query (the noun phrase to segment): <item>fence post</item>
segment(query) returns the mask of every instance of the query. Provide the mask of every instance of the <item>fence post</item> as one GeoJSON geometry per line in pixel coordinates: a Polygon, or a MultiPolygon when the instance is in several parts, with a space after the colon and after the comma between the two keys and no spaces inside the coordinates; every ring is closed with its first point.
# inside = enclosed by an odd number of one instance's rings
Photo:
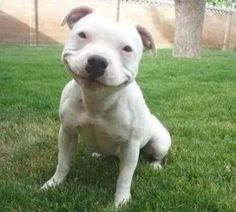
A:
{"type": "Polygon", "coordinates": [[[34,6],[35,20],[35,43],[37,46],[38,42],[38,0],[34,0],[34,6]]]}
{"type": "Polygon", "coordinates": [[[29,22],[30,20],[29,27],[29,34],[30,42],[29,40],[30,45],[37,45],[38,43],[38,0],[31,0],[31,4],[32,6],[30,8],[30,18],[29,22]]]}
{"type": "Polygon", "coordinates": [[[228,46],[229,34],[230,30],[231,16],[231,11],[228,11],[227,14],[226,23],[225,23],[224,38],[222,50],[224,51],[227,50],[228,46]]]}
{"type": "Polygon", "coordinates": [[[116,20],[118,23],[120,16],[120,0],[117,0],[117,15],[116,20]]]}

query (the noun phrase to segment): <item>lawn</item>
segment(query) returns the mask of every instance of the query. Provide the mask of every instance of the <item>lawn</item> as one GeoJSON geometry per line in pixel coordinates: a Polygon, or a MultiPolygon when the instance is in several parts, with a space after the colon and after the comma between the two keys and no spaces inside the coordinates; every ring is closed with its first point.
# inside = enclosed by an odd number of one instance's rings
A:
{"type": "MultiPolygon", "coordinates": [[[[141,157],[133,179],[132,188],[132,201],[120,211],[201,211],[236,211],[236,53],[213,50],[204,50],[202,59],[172,59],[170,50],[159,50],[157,58],[145,55],[140,66],[138,81],[143,91],[147,103],[151,110],[164,124],[170,131],[173,143],[166,166],[162,171],[151,170],[145,159],[141,157]]],[[[118,161],[113,158],[91,158],[85,144],[80,144],[69,175],[65,183],[56,189],[40,193],[39,188],[54,173],[57,161],[57,135],[59,127],[58,108],[61,91],[70,78],[60,62],[61,47],[32,47],[6,46],[0,46],[0,211],[103,211],[114,211],[113,202],[116,181],[118,174],[118,161]]]]}

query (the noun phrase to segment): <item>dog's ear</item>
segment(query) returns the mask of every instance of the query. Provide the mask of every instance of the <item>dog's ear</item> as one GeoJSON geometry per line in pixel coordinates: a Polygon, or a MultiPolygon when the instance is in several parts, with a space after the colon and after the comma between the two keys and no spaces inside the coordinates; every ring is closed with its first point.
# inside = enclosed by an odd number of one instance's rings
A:
{"type": "Polygon", "coordinates": [[[142,40],[144,48],[144,50],[151,50],[154,54],[156,53],[156,49],[153,37],[152,37],[151,33],[147,32],[149,31],[147,30],[142,26],[138,25],[136,25],[136,29],[138,32],[142,40]]]}
{"type": "Polygon", "coordinates": [[[73,9],[67,14],[62,22],[61,26],[65,25],[67,23],[70,29],[72,29],[74,24],[79,20],[85,16],[93,12],[93,10],[89,7],[84,6],[82,7],[78,7],[73,9]]]}

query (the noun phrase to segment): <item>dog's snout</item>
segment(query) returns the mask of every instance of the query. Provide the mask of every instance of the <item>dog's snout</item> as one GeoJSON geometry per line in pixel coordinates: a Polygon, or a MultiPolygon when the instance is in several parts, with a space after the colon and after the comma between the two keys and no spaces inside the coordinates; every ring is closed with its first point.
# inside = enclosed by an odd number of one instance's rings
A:
{"type": "Polygon", "coordinates": [[[94,55],[94,56],[89,57],[88,61],[88,65],[92,66],[93,67],[101,68],[102,69],[106,69],[107,65],[108,65],[107,60],[103,57],[98,55],[94,55]]]}
{"type": "Polygon", "coordinates": [[[103,57],[98,55],[93,55],[89,57],[87,62],[86,69],[87,72],[91,78],[96,78],[103,75],[105,72],[106,67],[107,69],[108,64],[107,59],[103,57]]]}

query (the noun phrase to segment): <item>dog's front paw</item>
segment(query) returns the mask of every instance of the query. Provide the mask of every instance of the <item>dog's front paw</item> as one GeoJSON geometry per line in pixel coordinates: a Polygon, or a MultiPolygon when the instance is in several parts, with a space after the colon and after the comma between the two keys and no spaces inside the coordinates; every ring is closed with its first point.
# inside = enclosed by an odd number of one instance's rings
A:
{"type": "Polygon", "coordinates": [[[61,181],[54,177],[53,177],[45,183],[44,184],[41,188],[41,190],[46,190],[50,188],[54,188],[55,187],[61,183],[61,181]]]}
{"type": "Polygon", "coordinates": [[[130,193],[116,193],[115,196],[115,207],[117,208],[122,206],[128,203],[131,198],[131,197],[130,193]]]}

